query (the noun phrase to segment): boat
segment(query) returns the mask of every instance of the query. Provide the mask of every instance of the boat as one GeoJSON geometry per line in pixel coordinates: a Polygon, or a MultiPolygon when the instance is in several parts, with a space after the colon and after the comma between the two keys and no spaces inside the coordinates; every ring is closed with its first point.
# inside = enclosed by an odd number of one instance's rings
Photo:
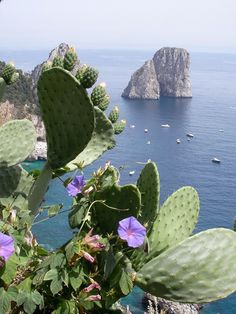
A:
{"type": "Polygon", "coordinates": [[[168,128],[171,126],[168,124],[162,124],[161,127],[168,128]]]}
{"type": "Polygon", "coordinates": [[[129,174],[131,176],[135,173],[134,169],[133,171],[130,171],[129,174]]]}
{"type": "Polygon", "coordinates": [[[180,144],[181,142],[180,138],[179,140],[178,138],[176,141],[177,144],[180,144]]]}
{"type": "Polygon", "coordinates": [[[221,161],[221,160],[215,157],[212,159],[212,162],[216,163],[220,163],[221,161]]]}
{"type": "Polygon", "coordinates": [[[147,144],[150,145],[152,143],[149,141],[147,141],[147,144]]]}
{"type": "Polygon", "coordinates": [[[147,133],[148,131],[148,129],[144,129],[144,132],[147,133]]]}
{"type": "Polygon", "coordinates": [[[130,128],[135,128],[135,125],[130,125],[130,128]]]}
{"type": "Polygon", "coordinates": [[[193,138],[195,136],[191,133],[187,133],[186,136],[190,138],[193,138]]]}
{"type": "Polygon", "coordinates": [[[223,129],[219,129],[219,132],[224,132],[224,130],[223,129]]]}

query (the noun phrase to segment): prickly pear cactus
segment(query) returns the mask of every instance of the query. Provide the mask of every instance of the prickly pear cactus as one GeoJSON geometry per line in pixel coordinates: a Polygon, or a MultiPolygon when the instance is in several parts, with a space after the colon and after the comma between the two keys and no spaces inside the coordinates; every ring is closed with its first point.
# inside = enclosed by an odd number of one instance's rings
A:
{"type": "Polygon", "coordinates": [[[142,224],[146,226],[148,232],[152,226],[155,219],[159,210],[160,194],[160,179],[157,167],[154,162],[148,162],[142,170],[137,182],[137,186],[141,193],[142,199],[142,208],[141,215],[139,220],[142,224]]]}
{"type": "Polygon", "coordinates": [[[0,79],[0,102],[4,94],[6,86],[7,85],[5,81],[1,76],[0,79]]]}
{"type": "Polygon", "coordinates": [[[64,62],[63,58],[59,56],[55,56],[55,58],[54,58],[52,63],[52,67],[58,67],[63,68],[64,66],[64,62]]]}
{"type": "Polygon", "coordinates": [[[64,69],[69,70],[67,71],[71,71],[74,67],[77,60],[77,55],[75,49],[76,48],[71,47],[65,55],[64,58],[64,69]]]}
{"type": "Polygon", "coordinates": [[[117,121],[119,117],[119,108],[116,106],[115,106],[110,113],[108,117],[111,122],[113,123],[117,122],[117,121]]]}
{"type": "Polygon", "coordinates": [[[126,120],[120,120],[113,124],[114,132],[116,135],[117,135],[123,132],[125,128],[126,124],[126,120]]]}
{"type": "Polygon", "coordinates": [[[84,88],[89,88],[93,86],[96,82],[98,77],[99,72],[95,69],[89,66],[85,68],[79,80],[81,84],[84,88]]]}
{"type": "Polygon", "coordinates": [[[45,125],[48,150],[47,155],[49,164],[53,170],[64,166],[82,152],[90,140],[94,129],[94,109],[86,92],[80,85],[76,79],[68,72],[59,68],[53,68],[43,73],[38,82],[38,95],[42,113],[42,117],[45,125]]]}
{"type": "Polygon", "coordinates": [[[5,81],[7,85],[11,84],[11,80],[16,70],[14,64],[12,63],[8,63],[4,68],[1,74],[1,76],[5,81]]]}
{"type": "Polygon", "coordinates": [[[111,123],[104,114],[99,108],[95,107],[94,109],[95,117],[95,128],[93,132],[92,137],[85,149],[73,160],[68,163],[67,166],[71,170],[76,170],[78,163],[82,168],[90,164],[102,155],[106,151],[111,147],[115,145],[114,135],[114,131],[111,123]]]}
{"type": "Polygon", "coordinates": [[[104,100],[106,96],[105,83],[101,83],[100,85],[96,86],[93,90],[91,94],[91,99],[94,106],[99,106],[104,100]]]}
{"type": "Polygon", "coordinates": [[[0,167],[9,167],[17,164],[25,160],[30,154],[33,150],[35,146],[36,142],[36,133],[33,125],[31,121],[25,119],[23,120],[13,120],[6,123],[0,128],[0,167]]]}
{"type": "Polygon", "coordinates": [[[138,217],[140,211],[141,205],[141,195],[139,191],[135,185],[129,185],[119,186],[115,184],[113,186],[109,186],[96,194],[95,197],[96,200],[105,200],[105,204],[101,203],[97,203],[95,206],[94,215],[97,222],[102,232],[107,233],[113,232],[117,234],[118,222],[123,219],[130,216],[138,217]]]}
{"type": "Polygon", "coordinates": [[[150,250],[149,258],[153,258],[169,248],[177,245],[178,243],[187,238],[191,235],[194,229],[198,219],[199,209],[199,198],[197,193],[195,189],[191,187],[186,186],[178,190],[171,195],[165,202],[160,209],[153,225],[151,233],[149,237],[150,250]]]}
{"type": "Polygon", "coordinates": [[[83,77],[83,75],[86,69],[87,69],[87,65],[85,64],[83,64],[77,71],[75,76],[80,83],[83,77]]]}
{"type": "Polygon", "coordinates": [[[51,69],[53,65],[54,64],[50,61],[48,61],[44,63],[42,69],[42,73],[46,71],[51,69]]]}
{"type": "Polygon", "coordinates": [[[98,106],[98,108],[102,110],[103,111],[104,111],[108,108],[110,100],[110,97],[107,95],[105,95],[105,96],[101,102],[98,106]]]}
{"type": "Polygon", "coordinates": [[[236,282],[235,278],[236,270],[236,265],[235,261],[236,255],[236,233],[230,230],[220,228],[204,231],[189,238],[169,249],[143,266],[136,276],[136,284],[146,291],[156,296],[175,301],[189,303],[204,303],[223,298],[227,296],[236,290],[236,282]]]}

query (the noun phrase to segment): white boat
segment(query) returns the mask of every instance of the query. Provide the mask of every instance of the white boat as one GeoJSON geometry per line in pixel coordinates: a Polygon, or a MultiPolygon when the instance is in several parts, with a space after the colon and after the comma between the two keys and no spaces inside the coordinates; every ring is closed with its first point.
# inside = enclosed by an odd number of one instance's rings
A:
{"type": "Polygon", "coordinates": [[[144,132],[147,133],[148,131],[148,129],[144,129],[144,132]]]}
{"type": "Polygon", "coordinates": [[[168,124],[162,124],[161,127],[168,128],[171,126],[168,124]]]}
{"type": "Polygon", "coordinates": [[[134,169],[133,171],[130,171],[129,174],[131,176],[135,173],[134,169]]]}
{"type": "Polygon", "coordinates": [[[216,163],[220,163],[221,161],[221,160],[215,157],[212,159],[212,162],[216,163]]]}
{"type": "Polygon", "coordinates": [[[147,141],[147,144],[150,145],[152,143],[149,141],[147,141]]]}
{"type": "Polygon", "coordinates": [[[191,133],[187,133],[186,136],[190,138],[193,138],[195,136],[191,133]]]}
{"type": "Polygon", "coordinates": [[[181,142],[180,138],[179,140],[178,138],[176,141],[177,144],[180,144],[181,142]]]}
{"type": "Polygon", "coordinates": [[[222,129],[220,129],[219,132],[224,132],[224,130],[222,129]]]}
{"type": "Polygon", "coordinates": [[[135,125],[130,125],[130,128],[135,128],[135,125]]]}

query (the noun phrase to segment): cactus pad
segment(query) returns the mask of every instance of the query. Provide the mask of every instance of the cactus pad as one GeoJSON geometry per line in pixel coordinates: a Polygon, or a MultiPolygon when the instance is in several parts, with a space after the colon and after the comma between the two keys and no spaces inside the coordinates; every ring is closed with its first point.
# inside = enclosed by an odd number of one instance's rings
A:
{"type": "Polygon", "coordinates": [[[141,205],[141,196],[139,191],[135,185],[130,185],[120,186],[116,185],[110,186],[100,192],[96,193],[95,199],[100,200],[106,200],[107,205],[117,209],[112,209],[108,207],[101,203],[97,203],[95,206],[95,213],[96,219],[102,232],[107,233],[114,232],[116,235],[119,221],[127,217],[131,216],[138,217],[141,205]]]}
{"type": "Polygon", "coordinates": [[[212,301],[223,298],[236,291],[236,282],[235,278],[236,270],[236,233],[230,230],[220,228],[205,231],[191,237],[182,242],[178,245],[166,251],[162,254],[149,262],[137,273],[136,284],[146,291],[154,295],[170,300],[188,303],[203,303],[212,301]]]}
{"type": "Polygon", "coordinates": [[[4,124],[0,129],[0,167],[7,167],[15,165],[25,160],[33,150],[35,146],[36,140],[36,134],[35,129],[31,121],[25,119],[21,120],[12,120],[4,124]]]}
{"type": "Polygon", "coordinates": [[[176,245],[180,242],[191,235],[194,229],[198,219],[199,209],[199,200],[197,192],[194,188],[187,186],[180,189],[175,192],[168,198],[160,209],[158,213],[157,217],[154,223],[149,239],[151,250],[150,255],[150,259],[158,255],[162,252],[171,247],[176,245]]]}
{"type": "Polygon", "coordinates": [[[0,78],[0,102],[4,94],[6,86],[6,84],[5,80],[1,77],[0,78]]]}
{"type": "Polygon", "coordinates": [[[146,226],[147,224],[147,230],[149,230],[153,223],[159,209],[160,193],[160,180],[158,170],[156,164],[152,162],[148,162],[142,170],[137,182],[137,186],[141,192],[142,202],[142,208],[141,215],[139,219],[142,224],[146,226]]]}
{"type": "Polygon", "coordinates": [[[115,142],[114,139],[114,133],[112,125],[110,121],[106,117],[104,113],[96,107],[94,108],[95,118],[95,128],[92,137],[90,141],[84,150],[73,160],[66,165],[72,170],[77,168],[76,164],[80,164],[81,167],[84,167],[90,164],[94,161],[99,157],[113,145],[113,147],[115,142]]]}
{"type": "Polygon", "coordinates": [[[12,63],[8,63],[3,69],[2,74],[1,72],[1,76],[5,81],[7,85],[11,84],[11,81],[14,74],[16,70],[15,67],[12,63]]]}
{"type": "Polygon", "coordinates": [[[10,167],[4,168],[0,168],[0,203],[5,206],[9,207],[13,207],[22,208],[26,202],[30,190],[32,186],[34,181],[32,176],[30,175],[23,169],[17,165],[10,167]]]}
{"type": "Polygon", "coordinates": [[[52,68],[52,69],[44,72],[41,76],[38,83],[38,91],[39,101],[41,106],[42,116],[45,125],[48,148],[48,160],[52,169],[55,169],[64,166],[76,157],[79,153],[83,151],[91,138],[94,127],[94,112],[93,107],[85,90],[80,85],[76,79],[68,72],[59,68],[52,68]]]}
{"type": "Polygon", "coordinates": [[[44,198],[44,196],[48,188],[50,181],[52,177],[52,170],[48,162],[46,162],[40,174],[37,178],[32,187],[29,194],[28,201],[28,206],[33,215],[36,215],[41,204],[44,198]]]}

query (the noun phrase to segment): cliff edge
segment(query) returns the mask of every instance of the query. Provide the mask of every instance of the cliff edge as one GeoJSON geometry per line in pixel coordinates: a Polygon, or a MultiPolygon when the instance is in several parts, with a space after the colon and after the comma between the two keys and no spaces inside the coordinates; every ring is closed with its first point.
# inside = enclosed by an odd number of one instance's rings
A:
{"type": "Polygon", "coordinates": [[[133,99],[158,99],[162,96],[179,98],[184,97],[192,97],[192,90],[190,76],[190,56],[187,50],[180,48],[173,48],[165,47],[156,52],[151,60],[145,62],[145,64],[133,74],[127,86],[122,93],[122,97],[133,99]]]}

